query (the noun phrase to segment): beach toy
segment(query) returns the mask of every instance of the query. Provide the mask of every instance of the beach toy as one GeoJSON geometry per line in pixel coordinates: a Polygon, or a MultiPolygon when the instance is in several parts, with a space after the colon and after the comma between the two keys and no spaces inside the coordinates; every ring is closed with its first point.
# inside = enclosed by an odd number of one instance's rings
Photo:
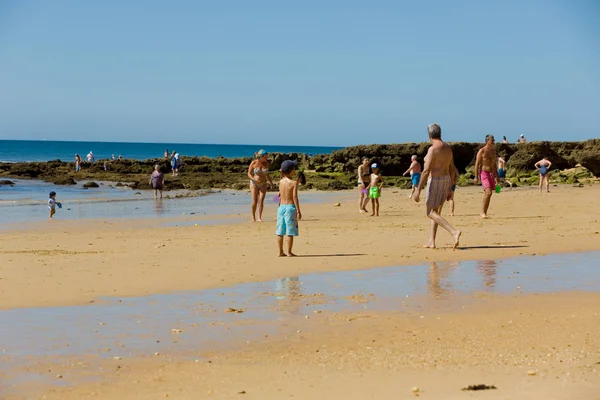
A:
{"type": "Polygon", "coordinates": [[[365,188],[364,190],[363,188],[361,192],[364,194],[367,194],[368,192],[369,191],[365,188]]]}
{"type": "Polygon", "coordinates": [[[495,187],[495,191],[496,193],[500,193],[501,189],[501,186],[500,185],[496,185],[495,187]]]}
{"type": "Polygon", "coordinates": [[[59,209],[62,208],[62,204],[59,202],[58,201],[57,205],[59,209]]]}
{"type": "Polygon", "coordinates": [[[274,196],[273,200],[275,203],[279,203],[280,201],[280,195],[275,195],[277,196],[274,196]]]}

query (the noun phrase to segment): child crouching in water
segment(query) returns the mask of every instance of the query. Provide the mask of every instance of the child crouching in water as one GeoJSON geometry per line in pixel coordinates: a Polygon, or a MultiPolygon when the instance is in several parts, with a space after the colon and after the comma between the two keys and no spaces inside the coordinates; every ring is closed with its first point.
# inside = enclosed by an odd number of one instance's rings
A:
{"type": "Polygon", "coordinates": [[[279,257],[283,256],[294,257],[295,255],[292,251],[294,237],[299,235],[298,222],[302,217],[299,204],[298,195],[298,188],[299,182],[292,179],[296,171],[297,166],[297,162],[289,160],[285,160],[281,165],[280,171],[283,176],[279,183],[279,206],[277,214],[277,223],[276,234],[278,238],[279,257]],[[284,236],[287,236],[287,253],[284,253],[283,246],[284,236]]]}
{"type": "Polygon", "coordinates": [[[381,190],[383,186],[383,178],[381,177],[379,168],[378,164],[375,163],[371,165],[372,174],[370,176],[370,182],[367,188],[369,196],[371,200],[372,206],[372,212],[371,216],[379,216],[379,199],[381,196],[381,190]]]}

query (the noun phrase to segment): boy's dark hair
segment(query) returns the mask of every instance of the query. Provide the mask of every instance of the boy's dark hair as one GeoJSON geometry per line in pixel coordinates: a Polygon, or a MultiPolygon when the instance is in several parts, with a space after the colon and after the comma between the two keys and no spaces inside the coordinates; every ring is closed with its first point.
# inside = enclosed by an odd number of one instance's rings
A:
{"type": "Polygon", "coordinates": [[[50,198],[54,196],[56,196],[56,192],[53,191],[49,193],[49,198],[50,198]]]}
{"type": "Polygon", "coordinates": [[[306,178],[303,172],[301,170],[298,174],[298,181],[301,185],[305,185],[306,183],[306,178]]]}

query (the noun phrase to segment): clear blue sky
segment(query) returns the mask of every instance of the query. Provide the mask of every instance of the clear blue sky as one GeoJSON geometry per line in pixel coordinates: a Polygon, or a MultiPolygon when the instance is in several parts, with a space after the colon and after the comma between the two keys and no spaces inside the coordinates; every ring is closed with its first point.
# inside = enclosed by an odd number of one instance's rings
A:
{"type": "Polygon", "coordinates": [[[532,140],[577,140],[600,136],[600,1],[588,0],[476,0],[368,1],[360,0],[236,1],[0,0],[0,139],[31,139],[325,145],[419,141],[426,139],[426,125],[435,121],[441,124],[446,140],[480,141],[488,131],[514,141],[523,132],[532,140]]]}

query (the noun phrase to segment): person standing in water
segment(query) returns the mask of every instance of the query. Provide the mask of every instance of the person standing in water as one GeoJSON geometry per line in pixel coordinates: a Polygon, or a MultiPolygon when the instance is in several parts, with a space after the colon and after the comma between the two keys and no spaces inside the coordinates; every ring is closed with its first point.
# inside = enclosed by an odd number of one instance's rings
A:
{"type": "Polygon", "coordinates": [[[540,176],[539,189],[541,195],[544,182],[546,187],[546,192],[549,193],[549,170],[552,164],[545,155],[542,160],[538,161],[535,165],[535,167],[539,172],[540,176]]]}
{"type": "Polygon", "coordinates": [[[441,215],[441,210],[446,199],[450,197],[451,187],[455,179],[453,177],[455,169],[452,150],[449,145],[441,139],[441,127],[437,124],[431,124],[428,128],[428,132],[429,138],[432,144],[427,153],[421,179],[416,192],[413,198],[415,202],[419,203],[421,191],[427,180],[426,214],[431,220],[431,225],[430,238],[426,248],[435,248],[435,243],[438,225],[441,226],[451,234],[454,240],[454,248],[458,248],[461,232],[450,225],[441,215]]]}
{"type": "Polygon", "coordinates": [[[164,174],[160,170],[160,166],[155,164],[154,170],[151,176],[149,184],[152,188],[154,192],[154,199],[158,199],[158,194],[160,191],[160,197],[162,200],[163,196],[164,178],[164,174]]]}
{"type": "Polygon", "coordinates": [[[256,153],[256,159],[252,161],[248,169],[247,175],[250,180],[250,190],[252,198],[252,203],[251,207],[252,215],[252,222],[262,222],[262,215],[264,206],[264,202],[267,190],[273,186],[272,178],[269,173],[269,169],[270,165],[268,159],[268,153],[262,149],[256,153]],[[256,218],[257,210],[258,212],[258,218],[256,218]]]}
{"type": "Polygon", "coordinates": [[[417,155],[411,155],[411,164],[409,168],[403,175],[404,176],[409,173],[410,173],[412,185],[412,192],[408,199],[412,199],[414,195],[416,189],[419,184],[421,176],[421,170],[422,172],[421,164],[417,160],[417,155]]]}
{"type": "Polygon", "coordinates": [[[363,213],[367,212],[366,207],[369,201],[369,197],[366,188],[368,187],[370,178],[369,159],[367,158],[363,158],[362,163],[358,168],[358,179],[359,201],[359,212],[363,213]]]}
{"type": "Polygon", "coordinates": [[[486,145],[477,153],[475,169],[476,176],[474,180],[477,185],[480,178],[484,192],[483,196],[481,218],[488,218],[488,211],[492,195],[498,178],[497,161],[497,155],[494,147],[495,141],[493,135],[489,134],[485,138],[486,145]]]}

